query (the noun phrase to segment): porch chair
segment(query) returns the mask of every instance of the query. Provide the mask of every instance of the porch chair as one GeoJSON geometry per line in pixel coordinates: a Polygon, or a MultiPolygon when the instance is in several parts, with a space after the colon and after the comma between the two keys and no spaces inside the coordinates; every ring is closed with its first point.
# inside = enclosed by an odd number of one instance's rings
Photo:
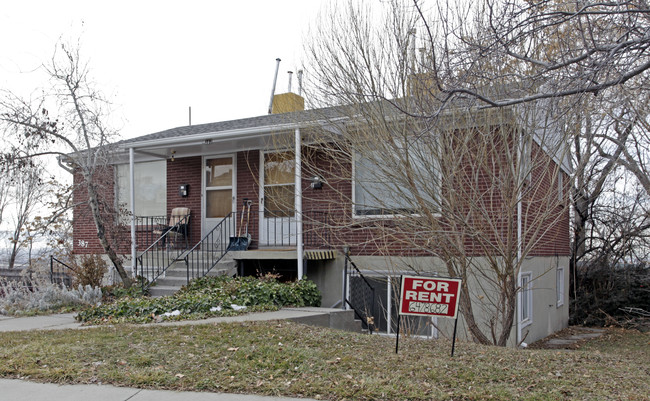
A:
{"type": "MultiPolygon", "coordinates": [[[[186,207],[178,207],[172,209],[168,224],[167,226],[160,226],[152,232],[157,235],[160,236],[164,235],[171,227],[171,230],[168,234],[170,247],[176,247],[179,241],[185,240],[186,248],[189,244],[189,233],[190,209],[186,207]],[[182,222],[184,224],[178,224],[182,222]]],[[[163,236],[161,244],[164,248],[167,244],[167,238],[163,236]]]]}

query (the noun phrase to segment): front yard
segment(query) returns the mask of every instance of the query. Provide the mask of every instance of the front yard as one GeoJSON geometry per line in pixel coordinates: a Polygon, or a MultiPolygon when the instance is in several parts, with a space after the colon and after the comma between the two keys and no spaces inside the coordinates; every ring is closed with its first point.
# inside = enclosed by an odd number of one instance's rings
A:
{"type": "Polygon", "coordinates": [[[296,396],[335,400],[350,399],[520,400],[602,400],[609,399],[648,400],[650,392],[650,335],[611,328],[602,338],[587,342],[577,350],[513,350],[458,342],[454,358],[449,357],[451,343],[446,340],[430,341],[405,338],[400,340],[400,354],[394,354],[394,338],[343,332],[285,322],[259,322],[175,327],[120,325],[78,330],[0,334],[0,377],[63,383],[106,383],[133,387],[296,396]]]}

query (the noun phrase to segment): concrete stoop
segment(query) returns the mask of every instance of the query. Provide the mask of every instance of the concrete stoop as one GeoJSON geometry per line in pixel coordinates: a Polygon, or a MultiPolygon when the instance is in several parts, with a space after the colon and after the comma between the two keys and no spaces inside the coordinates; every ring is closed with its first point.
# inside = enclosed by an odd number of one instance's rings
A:
{"type": "MultiPolygon", "coordinates": [[[[158,297],[172,295],[181,289],[181,287],[187,284],[187,270],[183,261],[176,261],[174,265],[167,270],[164,275],[157,279],[155,284],[149,288],[149,294],[153,297],[158,297]]],[[[222,260],[213,268],[208,272],[207,276],[213,276],[232,275],[236,274],[237,268],[237,261],[231,260],[222,260]]]]}
{"type": "Polygon", "coordinates": [[[295,308],[298,310],[302,310],[316,313],[309,316],[299,317],[288,319],[294,322],[313,326],[324,327],[340,330],[354,332],[365,332],[362,327],[362,321],[355,319],[354,310],[347,310],[328,308],[315,308],[295,308]]]}
{"type": "Polygon", "coordinates": [[[575,326],[570,328],[572,333],[568,335],[561,335],[562,332],[554,337],[541,340],[540,343],[545,343],[546,347],[544,348],[565,349],[572,349],[582,341],[598,338],[606,333],[606,329],[583,327],[575,326]]]}

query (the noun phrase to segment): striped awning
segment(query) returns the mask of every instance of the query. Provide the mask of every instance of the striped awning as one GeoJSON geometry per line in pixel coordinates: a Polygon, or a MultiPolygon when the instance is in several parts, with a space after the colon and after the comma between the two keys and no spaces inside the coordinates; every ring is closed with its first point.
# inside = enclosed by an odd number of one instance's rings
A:
{"type": "Polygon", "coordinates": [[[336,250],[309,250],[304,252],[304,258],[308,260],[328,260],[336,258],[336,250]]]}

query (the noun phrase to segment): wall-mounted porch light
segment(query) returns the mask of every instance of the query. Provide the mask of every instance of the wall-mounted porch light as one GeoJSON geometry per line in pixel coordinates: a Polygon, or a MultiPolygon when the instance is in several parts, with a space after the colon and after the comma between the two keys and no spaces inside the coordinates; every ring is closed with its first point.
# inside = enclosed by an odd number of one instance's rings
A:
{"type": "Polygon", "coordinates": [[[309,178],[310,182],[311,181],[310,187],[311,186],[312,189],[322,189],[323,184],[323,180],[321,177],[317,176],[314,176],[309,178]]]}
{"type": "Polygon", "coordinates": [[[175,150],[171,150],[171,162],[174,162],[175,158],[175,152],[176,154],[175,150]]]}

